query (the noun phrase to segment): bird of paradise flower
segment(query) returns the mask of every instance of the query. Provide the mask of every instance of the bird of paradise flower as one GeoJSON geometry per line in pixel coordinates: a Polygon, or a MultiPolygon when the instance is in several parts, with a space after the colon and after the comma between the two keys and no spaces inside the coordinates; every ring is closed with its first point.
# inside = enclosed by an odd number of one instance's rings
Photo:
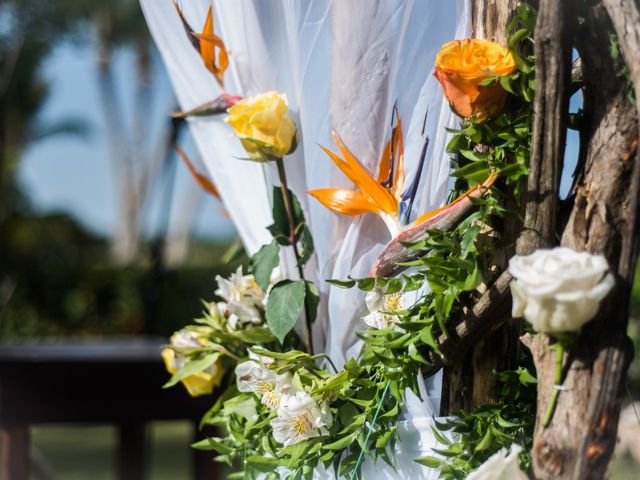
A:
{"type": "MultiPolygon", "coordinates": [[[[445,206],[418,216],[413,222],[409,222],[414,199],[416,195],[429,143],[429,137],[425,138],[416,174],[410,186],[405,191],[404,152],[402,122],[394,105],[392,120],[397,117],[397,125],[392,127],[390,140],[386,143],[380,159],[378,176],[374,178],[348,149],[344,144],[336,132],[332,132],[334,140],[344,158],[321,146],[338,167],[353,183],[357,190],[341,188],[325,188],[312,190],[308,192],[330,210],[344,215],[355,216],[370,212],[380,216],[390,232],[392,239],[380,256],[372,269],[372,275],[383,276],[397,273],[402,267],[397,266],[398,261],[410,260],[410,254],[404,245],[408,242],[414,242],[426,236],[429,229],[438,229],[447,230],[456,225],[473,205],[471,198],[482,196],[497,178],[495,174],[490,175],[483,183],[476,185],[445,206]]],[[[424,134],[425,115],[422,132],[424,134]]]]}
{"type": "Polygon", "coordinates": [[[206,69],[213,75],[222,90],[221,94],[216,98],[194,108],[184,111],[173,112],[172,117],[177,118],[182,118],[190,116],[209,116],[222,113],[242,99],[243,97],[227,93],[224,88],[224,75],[229,65],[229,54],[222,38],[214,32],[214,17],[213,2],[209,7],[201,33],[196,33],[187,21],[177,0],[173,0],[174,6],[189,40],[200,56],[206,69]]]}
{"type": "Polygon", "coordinates": [[[196,33],[191,27],[183,15],[181,7],[176,0],[174,0],[174,6],[178,14],[189,39],[194,47],[199,53],[203,61],[205,66],[215,77],[222,88],[223,86],[223,76],[229,65],[229,59],[227,50],[223,41],[214,31],[214,18],[213,5],[211,4],[208,10],[202,33],[196,33]]]}
{"type": "MultiPolygon", "coordinates": [[[[380,216],[392,235],[396,236],[403,228],[400,220],[402,197],[405,179],[404,172],[404,144],[401,119],[397,116],[397,125],[392,128],[391,139],[386,143],[380,159],[378,176],[375,180],[344,144],[336,132],[332,132],[334,140],[344,159],[326,148],[321,146],[337,166],[354,184],[358,190],[354,190],[342,188],[325,188],[312,190],[308,192],[326,207],[335,212],[350,216],[355,216],[370,212],[380,216]]],[[[394,118],[397,113],[394,106],[394,118]]]]}

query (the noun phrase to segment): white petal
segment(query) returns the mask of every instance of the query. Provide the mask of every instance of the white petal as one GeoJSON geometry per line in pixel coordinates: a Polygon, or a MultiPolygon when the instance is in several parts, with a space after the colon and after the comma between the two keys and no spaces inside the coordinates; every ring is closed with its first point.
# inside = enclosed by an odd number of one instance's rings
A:
{"type": "Polygon", "coordinates": [[[523,315],[527,300],[526,294],[524,290],[520,287],[517,280],[512,280],[510,283],[510,287],[512,295],[512,318],[521,318],[523,315]]]}

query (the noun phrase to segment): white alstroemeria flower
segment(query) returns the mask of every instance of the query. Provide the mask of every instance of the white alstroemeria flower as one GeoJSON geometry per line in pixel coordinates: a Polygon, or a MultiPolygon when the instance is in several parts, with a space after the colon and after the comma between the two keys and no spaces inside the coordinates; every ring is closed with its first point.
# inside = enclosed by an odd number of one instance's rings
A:
{"type": "Polygon", "coordinates": [[[364,322],[371,327],[377,329],[383,329],[398,322],[399,318],[398,314],[393,312],[400,312],[406,308],[404,292],[398,292],[391,294],[385,294],[378,289],[374,289],[366,294],[366,303],[370,313],[363,317],[364,322]]]}
{"type": "Polygon", "coordinates": [[[278,410],[278,416],[271,423],[275,440],[286,446],[295,444],[310,438],[328,434],[327,428],[331,426],[333,419],[327,404],[323,404],[320,408],[317,404],[306,392],[297,392],[286,397],[278,410]]]}
{"type": "Polygon", "coordinates": [[[250,360],[242,363],[237,366],[235,370],[238,390],[241,392],[253,392],[261,397],[261,403],[272,409],[278,409],[283,401],[283,399],[295,391],[290,374],[287,373],[280,375],[254,361],[250,360]]]}
{"type": "Polygon", "coordinates": [[[596,315],[601,301],[614,286],[614,275],[607,274],[608,264],[606,258],[585,252],[577,252],[569,248],[559,247],[549,250],[541,249],[528,256],[514,256],[509,263],[509,271],[514,277],[511,286],[513,301],[512,316],[516,318],[524,316],[538,332],[550,333],[573,332],[579,329],[596,315]]]}
{"type": "Polygon", "coordinates": [[[522,447],[516,444],[512,444],[510,452],[505,447],[493,455],[488,459],[477,469],[469,474],[465,480],[528,480],[527,476],[520,468],[518,461],[518,456],[522,449],[522,447]]]}
{"type": "Polygon", "coordinates": [[[265,294],[256,281],[253,275],[243,275],[242,266],[239,266],[236,272],[230,275],[229,279],[225,279],[220,276],[216,276],[216,280],[218,284],[218,289],[214,292],[226,301],[226,309],[229,316],[235,315],[237,318],[232,328],[240,327],[245,324],[262,324],[262,316],[260,310],[263,306],[265,294]]]}

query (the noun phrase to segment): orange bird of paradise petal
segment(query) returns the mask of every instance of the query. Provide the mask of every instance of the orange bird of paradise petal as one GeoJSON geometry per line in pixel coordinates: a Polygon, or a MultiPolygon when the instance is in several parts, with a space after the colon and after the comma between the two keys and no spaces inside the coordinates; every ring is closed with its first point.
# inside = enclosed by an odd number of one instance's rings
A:
{"type": "MultiPolygon", "coordinates": [[[[392,129],[392,138],[385,145],[380,161],[378,180],[380,184],[390,183],[389,191],[399,204],[404,188],[405,175],[404,174],[404,143],[401,119],[398,114],[398,122],[396,127],[392,129]],[[393,143],[393,149],[391,148],[393,143]]],[[[395,108],[397,116],[397,109],[395,108]]]]}
{"type": "Polygon", "coordinates": [[[377,207],[369,202],[366,196],[359,192],[353,190],[338,188],[327,188],[323,189],[310,190],[308,193],[321,202],[325,207],[348,216],[355,216],[363,214],[367,212],[378,213],[377,207]]]}
{"type": "Polygon", "coordinates": [[[199,53],[203,61],[206,68],[213,74],[220,85],[223,86],[223,76],[229,64],[228,52],[222,39],[214,33],[214,26],[213,5],[209,7],[202,33],[195,33],[185,18],[179,5],[176,0],[174,0],[174,5],[186,32],[193,46],[199,53]]]}
{"type": "Polygon", "coordinates": [[[431,229],[446,231],[453,229],[467,214],[473,206],[472,198],[479,198],[487,192],[498,176],[494,172],[481,184],[477,184],[448,204],[442,207],[423,215],[410,224],[399,234],[391,240],[380,254],[372,267],[369,275],[373,277],[388,277],[396,275],[407,267],[403,265],[417,258],[418,251],[407,247],[406,243],[414,243],[427,238],[431,229]]]}
{"type": "Polygon", "coordinates": [[[420,224],[461,202],[466,198],[472,196],[477,192],[484,192],[492,185],[497,178],[497,173],[492,173],[483,183],[477,184],[462,194],[450,203],[440,208],[422,215],[414,220],[411,225],[415,226],[420,224]]]}
{"type": "Polygon", "coordinates": [[[180,146],[176,144],[175,147],[176,151],[180,157],[187,167],[189,171],[201,188],[214,197],[221,200],[221,197],[218,190],[211,180],[198,171],[197,170],[184,151],[180,146]]]}
{"type": "MultiPolygon", "coordinates": [[[[338,168],[352,181],[359,191],[339,188],[328,188],[312,190],[308,192],[322,203],[326,207],[334,211],[345,215],[354,216],[369,212],[378,214],[385,213],[395,218],[399,216],[399,200],[404,181],[403,160],[397,161],[391,158],[391,140],[386,144],[380,163],[380,173],[378,180],[374,179],[349,150],[344,144],[336,132],[332,132],[334,140],[344,158],[325,148],[321,147],[333,161],[338,168]],[[381,184],[383,177],[388,178],[392,159],[398,173],[393,180],[392,186],[388,188],[381,184]]],[[[403,158],[403,148],[402,131],[400,125],[393,141],[394,147],[394,157],[399,159],[403,158]]]]}

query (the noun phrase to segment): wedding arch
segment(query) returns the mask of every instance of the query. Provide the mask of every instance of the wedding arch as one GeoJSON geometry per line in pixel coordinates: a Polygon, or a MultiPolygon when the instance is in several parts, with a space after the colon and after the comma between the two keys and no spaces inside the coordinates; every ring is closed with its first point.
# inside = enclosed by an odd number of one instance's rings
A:
{"type": "Polygon", "coordinates": [[[525,470],[536,478],[603,478],[614,446],[625,375],[634,351],[625,333],[637,253],[640,164],[638,133],[640,78],[640,9],[636,0],[459,0],[450,2],[398,0],[301,2],[140,0],[149,26],[166,64],[180,104],[198,145],[204,168],[182,155],[199,184],[222,199],[252,260],[228,279],[218,278],[216,295],[195,325],[176,333],[163,354],[173,385],[182,382],[192,395],[215,393],[203,423],[222,426],[226,432],[198,444],[239,470],[238,478],[524,478],[525,470]],[[568,128],[579,131],[579,153],[575,165],[564,155],[568,128]],[[569,196],[560,198],[561,175],[574,176],[569,196]],[[570,112],[569,99],[580,92],[583,100],[580,112],[570,112]]]}

